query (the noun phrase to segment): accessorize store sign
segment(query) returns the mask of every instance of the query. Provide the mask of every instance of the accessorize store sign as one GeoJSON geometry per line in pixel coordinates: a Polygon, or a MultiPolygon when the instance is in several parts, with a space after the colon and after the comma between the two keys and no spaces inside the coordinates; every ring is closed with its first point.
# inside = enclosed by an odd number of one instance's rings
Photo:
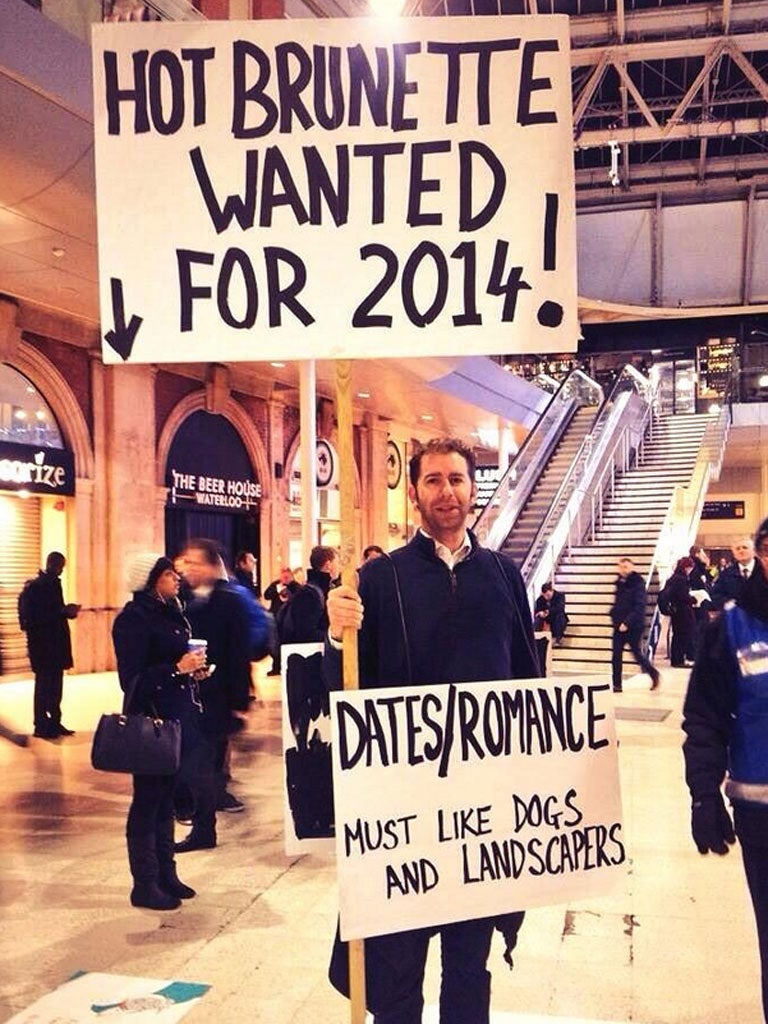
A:
{"type": "Polygon", "coordinates": [[[30,493],[67,496],[75,494],[75,476],[74,457],[72,453],[62,449],[42,448],[5,442],[0,442],[0,489],[6,490],[25,491],[30,493]]]}
{"type": "Polygon", "coordinates": [[[568,18],[483,17],[105,24],[93,26],[94,104],[103,355],[106,362],[170,362],[403,356],[574,350],[577,338],[575,213],[568,18]]]}
{"type": "Polygon", "coordinates": [[[608,893],[626,872],[627,853],[622,821],[616,738],[609,685],[586,676],[572,681],[533,680],[343,691],[331,695],[335,827],[342,938],[351,939],[499,914],[608,893]]]}

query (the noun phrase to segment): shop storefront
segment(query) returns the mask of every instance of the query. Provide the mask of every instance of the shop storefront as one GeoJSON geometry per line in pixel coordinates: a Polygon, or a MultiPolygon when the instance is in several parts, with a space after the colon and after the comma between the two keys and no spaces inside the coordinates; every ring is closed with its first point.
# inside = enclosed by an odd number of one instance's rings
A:
{"type": "Polygon", "coordinates": [[[238,550],[249,550],[255,555],[260,574],[260,506],[262,488],[243,442],[236,430],[225,417],[197,410],[185,420],[176,432],[166,464],[165,482],[168,492],[165,514],[165,532],[166,550],[171,554],[178,552],[190,537],[206,537],[216,540],[225,552],[231,567],[238,550]]]}
{"type": "Polygon", "coordinates": [[[47,402],[27,378],[6,364],[0,367],[0,530],[3,534],[0,550],[0,672],[6,677],[29,672],[25,636],[18,627],[17,598],[25,580],[37,574],[50,550],[61,550],[71,562],[68,546],[68,521],[74,510],[75,479],[74,456],[65,447],[57,422],[47,402]]]}

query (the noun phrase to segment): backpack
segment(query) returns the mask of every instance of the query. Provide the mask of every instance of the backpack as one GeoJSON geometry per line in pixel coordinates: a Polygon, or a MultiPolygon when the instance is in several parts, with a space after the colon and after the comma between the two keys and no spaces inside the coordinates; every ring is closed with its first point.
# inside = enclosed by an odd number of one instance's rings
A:
{"type": "Polygon", "coordinates": [[[34,581],[32,578],[25,581],[21,591],[18,596],[17,605],[18,621],[20,629],[24,632],[28,630],[30,623],[31,606],[32,600],[31,587],[34,581]]]}
{"type": "Polygon", "coordinates": [[[234,581],[229,581],[228,588],[233,591],[238,593],[242,599],[247,618],[247,638],[250,660],[255,661],[260,660],[273,650],[274,640],[271,621],[271,617],[256,599],[253,593],[240,584],[234,581]]]}
{"type": "Polygon", "coordinates": [[[657,606],[659,611],[662,615],[669,616],[672,614],[672,604],[669,591],[669,583],[667,582],[658,593],[657,598],[657,606]]]}

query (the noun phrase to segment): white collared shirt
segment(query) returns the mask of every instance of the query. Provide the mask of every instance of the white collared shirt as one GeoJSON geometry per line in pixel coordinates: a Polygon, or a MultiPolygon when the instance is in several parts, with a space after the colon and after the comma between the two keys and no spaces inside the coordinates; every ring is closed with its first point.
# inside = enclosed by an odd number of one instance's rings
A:
{"type": "Polygon", "coordinates": [[[420,527],[420,533],[434,542],[436,555],[444,562],[451,571],[457,564],[465,559],[471,551],[471,544],[468,533],[465,531],[463,539],[458,549],[452,552],[447,546],[437,541],[433,538],[420,527]]]}
{"type": "Polygon", "coordinates": [[[754,570],[755,562],[754,558],[748,563],[743,565],[739,563],[739,571],[740,575],[744,576],[746,575],[751,576],[754,570]]]}

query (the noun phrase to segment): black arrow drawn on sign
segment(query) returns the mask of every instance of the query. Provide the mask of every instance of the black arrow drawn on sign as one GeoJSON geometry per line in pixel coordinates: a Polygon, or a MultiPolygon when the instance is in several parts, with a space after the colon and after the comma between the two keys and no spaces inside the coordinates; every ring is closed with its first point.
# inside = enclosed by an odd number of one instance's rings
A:
{"type": "Polygon", "coordinates": [[[114,278],[110,278],[114,328],[103,335],[106,341],[120,356],[124,361],[128,359],[132,351],[136,336],[143,321],[141,317],[132,314],[130,323],[126,325],[122,280],[114,278]]]}

